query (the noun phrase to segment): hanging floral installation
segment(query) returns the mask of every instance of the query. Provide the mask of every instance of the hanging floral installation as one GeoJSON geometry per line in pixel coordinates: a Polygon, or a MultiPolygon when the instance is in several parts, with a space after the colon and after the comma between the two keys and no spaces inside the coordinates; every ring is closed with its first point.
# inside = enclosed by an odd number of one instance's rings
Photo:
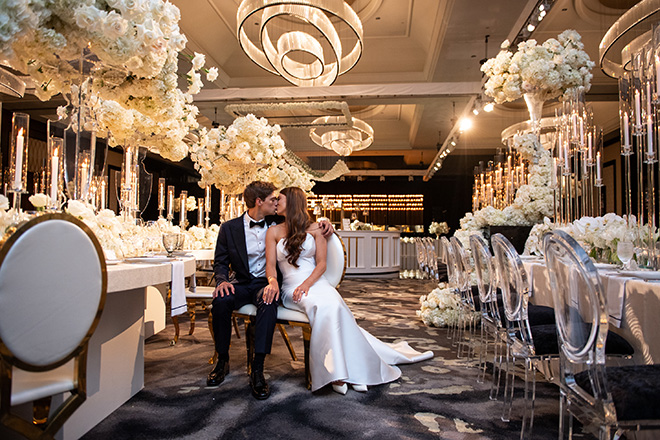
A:
{"type": "MultiPolygon", "coordinates": [[[[217,68],[204,69],[204,56],[196,53],[192,61],[192,68],[187,75],[188,89],[185,93],[178,88],[178,68],[179,54],[188,42],[179,29],[180,11],[173,4],[160,0],[60,0],[56,1],[33,0],[28,1],[4,2],[3,11],[6,21],[0,28],[0,54],[12,68],[28,74],[36,85],[35,93],[43,101],[61,92],[72,105],[86,105],[95,117],[101,131],[110,131],[110,145],[123,144],[126,139],[132,138],[152,151],[176,162],[187,156],[189,147],[182,140],[190,130],[197,128],[197,109],[192,103],[192,98],[202,87],[201,70],[206,71],[208,81],[214,81],[218,74],[217,68]],[[82,90],[85,102],[70,102],[82,90]]],[[[58,113],[64,117],[67,110],[59,109],[58,113]]]]}

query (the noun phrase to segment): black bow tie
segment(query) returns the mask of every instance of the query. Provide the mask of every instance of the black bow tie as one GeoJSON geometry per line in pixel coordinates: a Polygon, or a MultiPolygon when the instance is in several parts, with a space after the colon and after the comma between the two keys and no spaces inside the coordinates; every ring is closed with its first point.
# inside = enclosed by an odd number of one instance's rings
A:
{"type": "Polygon", "coordinates": [[[257,222],[250,220],[250,228],[252,228],[256,226],[260,227],[264,227],[265,225],[265,220],[259,221],[257,222]]]}

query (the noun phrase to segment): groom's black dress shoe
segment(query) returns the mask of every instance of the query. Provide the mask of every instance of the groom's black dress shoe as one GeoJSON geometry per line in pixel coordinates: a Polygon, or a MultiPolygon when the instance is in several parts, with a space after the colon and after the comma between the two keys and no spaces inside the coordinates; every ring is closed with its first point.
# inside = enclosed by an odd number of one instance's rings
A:
{"type": "Polygon", "coordinates": [[[218,359],[216,365],[207,378],[207,387],[218,387],[224,380],[229,371],[229,365],[228,361],[218,359]]]}
{"type": "Polygon", "coordinates": [[[263,400],[267,399],[270,395],[270,390],[264,376],[263,371],[259,370],[254,370],[250,376],[250,383],[252,394],[255,398],[259,400],[263,400]]]}

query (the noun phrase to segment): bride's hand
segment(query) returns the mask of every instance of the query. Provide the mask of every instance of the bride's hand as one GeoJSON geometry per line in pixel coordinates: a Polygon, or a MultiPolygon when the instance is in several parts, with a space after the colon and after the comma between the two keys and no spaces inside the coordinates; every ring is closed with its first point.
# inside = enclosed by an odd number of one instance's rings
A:
{"type": "Polygon", "coordinates": [[[279,298],[279,287],[277,281],[274,279],[269,281],[269,284],[264,288],[263,295],[263,299],[265,304],[270,304],[274,301],[277,301],[279,298]]]}
{"type": "Polygon", "coordinates": [[[301,300],[303,295],[307,295],[309,291],[309,286],[303,283],[295,289],[294,288],[293,295],[293,300],[296,304],[297,303],[301,300]]]}

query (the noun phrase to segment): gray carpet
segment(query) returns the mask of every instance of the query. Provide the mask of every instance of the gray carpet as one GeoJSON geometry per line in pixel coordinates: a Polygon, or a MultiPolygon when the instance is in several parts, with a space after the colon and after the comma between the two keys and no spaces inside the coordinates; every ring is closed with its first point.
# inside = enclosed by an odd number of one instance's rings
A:
{"type": "MultiPolygon", "coordinates": [[[[277,438],[306,440],[332,438],[419,439],[518,439],[523,401],[519,393],[514,403],[512,421],[506,424],[500,420],[502,402],[488,400],[490,375],[486,375],[486,383],[478,383],[478,370],[457,359],[445,329],[426,327],[416,316],[419,296],[430,291],[434,285],[422,280],[377,280],[356,279],[344,281],[339,289],[361,326],[387,343],[403,339],[420,351],[434,350],[435,358],[420,363],[401,366],[402,377],[395,382],[371,388],[365,395],[351,390],[344,396],[334,393],[329,386],[312,394],[304,386],[304,363],[292,360],[283,341],[276,330],[272,354],[266,358],[266,373],[273,395],[266,401],[257,401],[251,396],[246,372],[244,339],[233,336],[230,357],[230,374],[218,389],[206,389],[205,379],[211,367],[207,362],[212,352],[212,341],[206,325],[206,313],[198,310],[197,329],[191,337],[186,334],[189,327],[187,316],[181,319],[181,340],[174,346],[168,345],[174,331],[170,321],[164,331],[148,339],[145,348],[145,388],[88,433],[86,439],[230,439],[277,438]]],[[[537,387],[534,439],[557,439],[558,389],[548,384],[540,382],[537,387]]],[[[302,358],[302,340],[299,329],[288,328],[297,353],[302,358]]],[[[523,385],[518,380],[518,392],[523,385]]]]}

